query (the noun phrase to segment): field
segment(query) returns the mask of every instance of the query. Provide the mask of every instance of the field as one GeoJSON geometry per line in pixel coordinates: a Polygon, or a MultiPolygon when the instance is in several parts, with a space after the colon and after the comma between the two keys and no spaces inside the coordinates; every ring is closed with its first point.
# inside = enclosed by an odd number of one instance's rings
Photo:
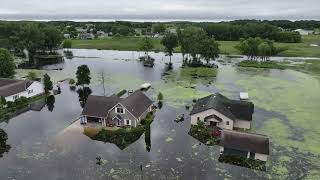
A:
{"type": "MultiPolygon", "coordinates": [[[[109,38],[94,40],[73,40],[73,48],[86,49],[95,49],[116,50],[135,51],[139,51],[139,43],[141,39],[140,37],[127,37],[113,38],[107,37],[109,38]]],[[[320,47],[311,47],[310,44],[320,44],[320,35],[310,35],[306,36],[303,36],[303,43],[275,43],[276,46],[286,48],[287,50],[279,54],[279,56],[290,57],[320,57],[320,47]]],[[[236,55],[240,52],[234,47],[239,41],[219,41],[220,45],[220,49],[222,54],[227,54],[236,55]]],[[[161,44],[159,38],[151,38],[155,46],[154,51],[163,51],[164,48],[161,44]]],[[[179,52],[179,48],[177,48],[176,51],[179,52]]]]}

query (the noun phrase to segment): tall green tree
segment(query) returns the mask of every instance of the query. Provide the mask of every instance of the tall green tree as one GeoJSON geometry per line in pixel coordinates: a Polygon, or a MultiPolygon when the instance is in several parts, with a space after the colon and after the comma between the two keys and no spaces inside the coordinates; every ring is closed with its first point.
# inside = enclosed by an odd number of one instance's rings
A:
{"type": "Polygon", "coordinates": [[[65,50],[66,48],[68,52],[71,47],[72,49],[72,40],[68,39],[67,39],[63,41],[63,47],[65,50]]]}
{"type": "Polygon", "coordinates": [[[77,85],[82,85],[82,86],[86,84],[89,85],[91,80],[90,74],[90,70],[88,66],[86,65],[82,65],[78,67],[76,74],[77,81],[77,85]]]}
{"type": "Polygon", "coordinates": [[[8,78],[13,76],[15,72],[15,65],[14,60],[12,56],[9,52],[8,50],[0,48],[0,77],[8,78]]]}
{"type": "Polygon", "coordinates": [[[170,65],[171,63],[171,58],[173,54],[174,48],[176,48],[178,45],[178,38],[175,34],[171,33],[166,33],[164,37],[162,38],[161,43],[164,45],[166,54],[170,57],[170,65]]]}
{"type": "Polygon", "coordinates": [[[45,40],[43,31],[40,29],[38,24],[32,23],[30,24],[28,24],[22,28],[22,32],[19,35],[20,40],[22,41],[23,45],[28,51],[29,58],[29,62],[32,64],[36,64],[34,57],[34,56],[38,50],[44,50],[45,48],[45,40]]]}
{"type": "Polygon", "coordinates": [[[141,40],[140,45],[140,50],[144,51],[146,56],[148,57],[149,50],[150,52],[154,47],[154,45],[151,39],[152,38],[146,37],[145,37],[141,40]]]}
{"type": "Polygon", "coordinates": [[[53,49],[58,48],[61,43],[63,39],[63,35],[62,34],[58,29],[54,27],[48,26],[43,29],[44,35],[44,44],[45,48],[51,52],[52,52],[53,49]]]}
{"type": "Polygon", "coordinates": [[[219,45],[215,40],[214,38],[211,38],[203,40],[201,44],[200,45],[200,54],[201,58],[205,59],[207,63],[208,64],[210,60],[214,60],[219,57],[220,50],[219,49],[219,45]]]}
{"type": "Polygon", "coordinates": [[[47,74],[45,74],[43,79],[44,87],[45,92],[47,93],[51,90],[53,89],[53,84],[49,75],[47,74]]]}

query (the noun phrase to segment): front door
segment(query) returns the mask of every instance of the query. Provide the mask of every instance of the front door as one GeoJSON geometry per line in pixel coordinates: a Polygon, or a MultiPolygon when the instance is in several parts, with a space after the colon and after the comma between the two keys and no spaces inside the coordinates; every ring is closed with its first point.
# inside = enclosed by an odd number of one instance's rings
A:
{"type": "Polygon", "coordinates": [[[117,126],[120,127],[121,126],[121,122],[118,118],[117,120],[117,126]]]}
{"type": "Polygon", "coordinates": [[[217,122],[210,121],[210,126],[214,126],[213,127],[217,126],[217,122]]]}

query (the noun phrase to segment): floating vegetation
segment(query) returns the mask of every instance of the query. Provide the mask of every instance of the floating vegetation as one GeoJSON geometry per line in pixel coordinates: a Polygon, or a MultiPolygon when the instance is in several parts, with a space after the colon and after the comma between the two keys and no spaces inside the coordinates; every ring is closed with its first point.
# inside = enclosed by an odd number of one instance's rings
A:
{"type": "Polygon", "coordinates": [[[230,164],[244,167],[253,169],[262,171],[266,171],[266,162],[258,160],[250,159],[238,156],[230,155],[220,155],[219,160],[221,162],[230,164]]]}

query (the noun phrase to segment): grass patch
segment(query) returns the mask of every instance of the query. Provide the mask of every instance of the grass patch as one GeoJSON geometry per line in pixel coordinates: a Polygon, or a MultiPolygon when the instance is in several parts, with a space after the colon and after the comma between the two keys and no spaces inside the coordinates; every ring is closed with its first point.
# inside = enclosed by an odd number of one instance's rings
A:
{"type": "Polygon", "coordinates": [[[244,60],[246,61],[242,61],[237,64],[237,66],[242,67],[248,67],[259,68],[276,69],[281,69],[281,70],[285,69],[286,66],[283,65],[279,63],[272,61],[258,61],[244,60]]]}
{"type": "MultiPolygon", "coordinates": [[[[135,51],[139,51],[139,44],[142,37],[124,37],[116,38],[108,37],[108,38],[93,40],[73,40],[73,48],[84,49],[97,49],[112,50],[135,51]]],[[[320,47],[313,47],[309,44],[320,44],[320,35],[308,35],[302,37],[302,43],[275,43],[275,46],[279,48],[285,48],[286,50],[280,53],[278,56],[291,57],[320,57],[320,47]]],[[[240,42],[238,41],[219,41],[221,54],[237,55],[241,53],[234,47],[240,42]]],[[[163,51],[164,49],[160,38],[151,38],[155,46],[153,50],[156,51],[163,51]]],[[[180,52],[180,47],[176,48],[176,52],[180,52]]]]}

